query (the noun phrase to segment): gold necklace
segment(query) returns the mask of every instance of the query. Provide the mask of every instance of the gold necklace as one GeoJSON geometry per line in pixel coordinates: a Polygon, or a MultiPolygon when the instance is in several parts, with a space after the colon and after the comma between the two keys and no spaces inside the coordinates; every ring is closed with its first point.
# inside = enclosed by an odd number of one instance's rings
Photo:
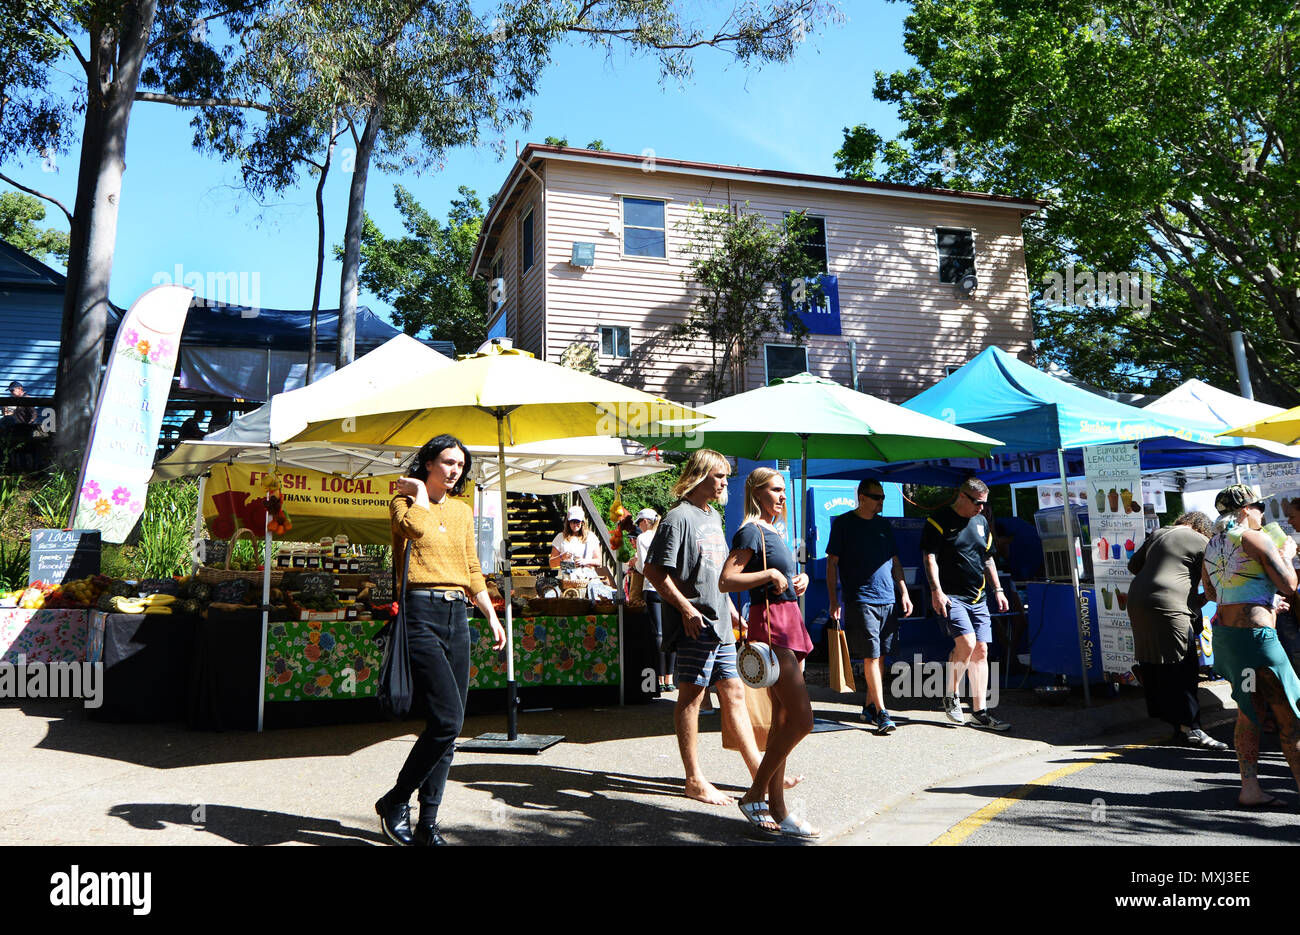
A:
{"type": "Polygon", "coordinates": [[[445,508],[448,496],[445,492],[443,498],[443,499],[435,504],[439,506],[439,526],[438,531],[441,533],[446,533],[447,529],[445,523],[445,508]]]}

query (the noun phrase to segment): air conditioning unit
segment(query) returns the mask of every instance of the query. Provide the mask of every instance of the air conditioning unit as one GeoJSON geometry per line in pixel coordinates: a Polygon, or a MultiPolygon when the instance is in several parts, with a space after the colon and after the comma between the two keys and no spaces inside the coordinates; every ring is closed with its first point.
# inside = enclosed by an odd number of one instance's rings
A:
{"type": "Polygon", "coordinates": [[[572,245],[571,257],[570,261],[571,265],[578,267],[590,267],[594,266],[594,253],[595,247],[594,243],[584,242],[574,242],[572,245]]]}

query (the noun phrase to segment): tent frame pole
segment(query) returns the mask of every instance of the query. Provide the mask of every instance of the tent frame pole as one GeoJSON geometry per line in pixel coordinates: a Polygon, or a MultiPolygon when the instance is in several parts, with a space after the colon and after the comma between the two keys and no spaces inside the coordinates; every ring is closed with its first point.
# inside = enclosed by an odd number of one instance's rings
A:
{"type": "Polygon", "coordinates": [[[497,451],[501,526],[501,556],[498,566],[502,568],[501,590],[504,600],[507,664],[507,739],[514,742],[518,737],[518,691],[514,662],[511,554],[508,526],[508,505],[504,448],[504,427],[505,411],[499,408],[495,412],[497,423],[497,451]]]}
{"type": "MultiPolygon", "coordinates": [[[[1063,524],[1066,538],[1067,558],[1070,569],[1076,619],[1076,631],[1080,653],[1081,673],[1085,708],[1090,706],[1090,696],[1089,673],[1084,644],[1084,624],[1081,589],[1076,558],[1072,553],[1076,539],[1073,518],[1073,507],[1070,500],[1063,448],[1057,448],[1057,458],[1064,503],[1063,510],[1063,524]]],[[[1081,546],[1081,531],[1079,539],[1081,546]]]]}
{"type": "MultiPolygon", "coordinates": [[[[263,732],[266,695],[266,662],[269,619],[272,562],[271,557],[272,534],[269,515],[266,520],[264,536],[264,553],[262,583],[261,614],[261,630],[258,677],[259,683],[257,732],[263,732]]],[[[271,448],[270,474],[274,474],[276,470],[276,447],[271,448]]]]}

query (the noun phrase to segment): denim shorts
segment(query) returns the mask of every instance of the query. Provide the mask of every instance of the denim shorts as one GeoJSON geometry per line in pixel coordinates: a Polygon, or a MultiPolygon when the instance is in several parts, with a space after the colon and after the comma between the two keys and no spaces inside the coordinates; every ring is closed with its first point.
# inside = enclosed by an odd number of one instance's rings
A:
{"type": "Polygon", "coordinates": [[[851,654],[874,659],[893,654],[897,647],[899,623],[894,603],[876,604],[857,601],[851,601],[843,606],[843,624],[849,644],[851,654]]]}
{"type": "MultiPolygon", "coordinates": [[[[707,687],[723,679],[738,678],[736,644],[732,642],[724,644],[714,639],[692,639],[682,634],[676,645],[676,657],[674,677],[676,685],[691,684],[707,687]]],[[[701,636],[713,636],[712,631],[706,629],[701,636]]]]}
{"type": "Polygon", "coordinates": [[[949,614],[945,621],[946,628],[950,637],[956,638],[964,634],[974,634],[976,641],[988,644],[992,641],[991,615],[987,605],[984,601],[968,602],[949,596],[949,614]]]}

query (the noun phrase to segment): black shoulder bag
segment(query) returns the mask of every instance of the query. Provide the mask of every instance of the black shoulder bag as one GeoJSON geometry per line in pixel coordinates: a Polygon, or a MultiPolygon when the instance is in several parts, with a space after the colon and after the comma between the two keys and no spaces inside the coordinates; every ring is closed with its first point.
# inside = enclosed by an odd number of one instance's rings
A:
{"type": "Polygon", "coordinates": [[[404,719],[412,709],[414,688],[411,670],[406,620],[405,594],[408,577],[411,545],[407,539],[403,564],[401,587],[396,596],[398,611],[385,627],[378,632],[374,638],[383,650],[383,658],[380,669],[377,694],[381,709],[386,716],[395,720],[404,719]]]}

